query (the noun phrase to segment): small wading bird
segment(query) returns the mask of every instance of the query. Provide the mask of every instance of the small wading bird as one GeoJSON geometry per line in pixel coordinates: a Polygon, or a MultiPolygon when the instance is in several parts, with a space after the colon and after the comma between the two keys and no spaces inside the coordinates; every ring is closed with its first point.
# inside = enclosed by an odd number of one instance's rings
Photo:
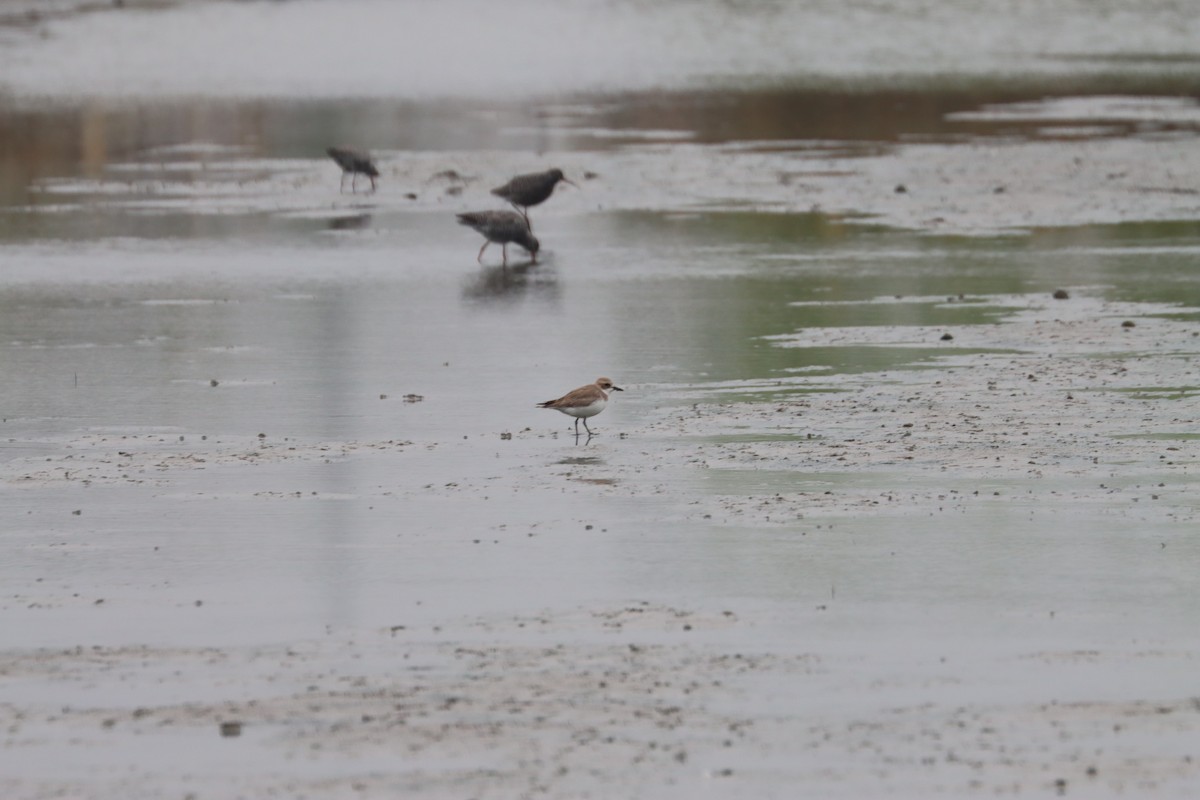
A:
{"type": "Polygon", "coordinates": [[[358,174],[365,174],[370,180],[372,193],[376,190],[376,178],[379,177],[379,173],[369,154],[363,151],[348,148],[330,147],[326,150],[329,157],[333,159],[343,171],[339,190],[344,192],[344,179],[347,174],[352,174],[352,191],[356,193],[356,183],[358,174]]]}
{"type": "Polygon", "coordinates": [[[490,210],[485,211],[461,213],[457,215],[458,222],[472,228],[484,236],[486,240],[477,257],[477,261],[481,263],[483,252],[490,243],[500,243],[502,247],[503,266],[507,266],[506,245],[512,241],[529,251],[532,263],[536,264],[536,257],[540,244],[530,231],[527,221],[520,215],[514,212],[505,210],[490,210]]]}
{"type": "Polygon", "coordinates": [[[589,438],[592,434],[587,424],[587,418],[597,415],[606,407],[610,391],[625,391],[616,385],[608,378],[600,377],[594,383],[576,389],[557,399],[539,403],[537,407],[557,410],[575,418],[575,434],[579,434],[578,429],[579,423],[582,419],[589,438]]]}
{"type": "Polygon", "coordinates": [[[528,208],[540,204],[550,197],[558,182],[562,181],[578,188],[576,184],[566,178],[560,169],[555,168],[544,172],[518,175],[502,186],[492,189],[491,193],[502,198],[514,206],[528,222],[528,208]]]}

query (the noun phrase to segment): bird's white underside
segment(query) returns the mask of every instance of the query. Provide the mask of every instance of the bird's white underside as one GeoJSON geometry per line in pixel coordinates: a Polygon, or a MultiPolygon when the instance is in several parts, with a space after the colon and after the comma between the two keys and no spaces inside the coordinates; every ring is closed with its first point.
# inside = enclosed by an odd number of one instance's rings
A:
{"type": "Polygon", "coordinates": [[[554,409],[571,416],[579,418],[587,418],[599,414],[605,407],[608,399],[604,399],[598,399],[587,405],[568,407],[557,406],[554,409]]]}

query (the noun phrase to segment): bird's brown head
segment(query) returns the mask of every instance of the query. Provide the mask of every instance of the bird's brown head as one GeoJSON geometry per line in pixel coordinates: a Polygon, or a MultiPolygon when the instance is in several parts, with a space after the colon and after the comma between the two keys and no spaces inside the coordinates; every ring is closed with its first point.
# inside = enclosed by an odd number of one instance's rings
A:
{"type": "Polygon", "coordinates": [[[606,377],[600,377],[595,381],[595,385],[606,392],[613,391],[624,391],[623,389],[615,385],[612,380],[606,377]]]}
{"type": "Polygon", "coordinates": [[[523,240],[518,242],[523,247],[531,254],[531,260],[536,264],[536,256],[540,249],[540,241],[529,232],[527,230],[524,234],[523,240]]]}
{"type": "Polygon", "coordinates": [[[560,181],[571,185],[577,188],[579,188],[577,184],[565,177],[565,176],[561,169],[555,168],[550,171],[550,175],[554,178],[556,182],[560,181]]]}

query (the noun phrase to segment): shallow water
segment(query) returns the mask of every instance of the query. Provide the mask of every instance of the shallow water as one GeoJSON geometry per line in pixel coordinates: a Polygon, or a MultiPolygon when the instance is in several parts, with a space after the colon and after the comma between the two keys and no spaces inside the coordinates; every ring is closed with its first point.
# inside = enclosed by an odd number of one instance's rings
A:
{"type": "MultiPolygon", "coordinates": [[[[242,552],[250,573],[296,587],[290,623],[374,624],[380,603],[354,571],[320,571],[330,546],[359,568],[406,538],[391,515],[369,513],[371,496],[419,469],[449,487],[459,471],[507,486],[482,507],[406,497],[405,529],[471,543],[507,520],[620,520],[646,537],[648,521],[677,513],[636,491],[628,502],[604,467],[671,444],[670,438],[618,439],[668,409],[703,402],[768,401],[837,389],[830,378],[936,366],[948,354],[1007,352],[1005,343],[964,349],[940,342],[785,346],[813,328],[961,327],[997,324],[1005,309],[975,297],[1046,294],[1061,287],[1115,301],[1177,304],[1171,315],[1194,319],[1200,304],[1200,223],[1170,218],[1091,226],[1051,215],[1040,227],[963,236],[899,230],[847,211],[804,210],[816,180],[836,183],[859,163],[921,142],[948,154],[979,143],[1148,140],[1197,135],[1195,102],[1171,96],[1180,72],[1148,74],[1127,64],[1118,74],[1063,68],[1052,79],[1013,74],[1005,81],[884,82],[879,74],[848,92],[826,86],[694,88],[682,74],[660,73],[668,89],[651,94],[609,75],[620,93],[534,100],[530,105],[463,100],[450,75],[438,99],[331,100],[317,82],[313,98],[238,99],[218,79],[199,100],[129,98],[96,81],[84,102],[68,99],[77,78],[41,70],[8,73],[17,93],[4,131],[0,356],[15,379],[4,386],[5,460],[15,476],[75,448],[108,454],[73,475],[68,453],[33,490],[14,489],[6,501],[29,551],[8,563],[7,579],[26,587],[110,537],[128,568],[142,551],[152,587],[158,556],[142,542],[168,536],[189,554],[242,552]],[[452,212],[492,202],[486,190],[509,174],[556,159],[577,179],[535,214],[544,258],[530,267],[514,247],[514,268],[475,264],[475,234],[454,224],[452,212]],[[238,470],[206,466],[165,479],[118,478],[122,441],[201,465],[223,446],[254,449],[260,436],[269,448],[302,447],[301,469],[271,462],[253,495],[327,497],[326,501],[256,503],[238,491],[238,470]],[[575,449],[566,422],[532,405],[604,372],[629,388],[597,422],[596,462],[563,463],[575,449]],[[385,168],[378,195],[338,193],[336,168],[320,155],[326,143],[345,139],[371,143],[385,168]],[[396,449],[433,449],[419,467],[348,451],[411,442],[396,449]],[[550,499],[563,474],[609,492],[550,499]],[[66,556],[37,543],[70,531],[90,544],[66,556]],[[85,485],[94,478],[148,485],[125,492],[85,485]],[[320,456],[325,442],[352,443],[327,465],[320,456]],[[45,80],[67,94],[34,102],[45,80]],[[1051,86],[1067,93],[1065,100],[1041,99],[1051,86]],[[306,597],[313,579],[329,586],[315,597],[306,597]],[[516,478],[533,463],[546,474],[516,478]],[[1141,95],[1108,96],[1135,85],[1141,95]]],[[[656,571],[678,557],[692,528],[669,521],[639,547],[605,546],[582,561],[606,568],[546,590],[544,574],[563,570],[563,553],[513,576],[466,572],[465,586],[492,581],[520,607],[572,594],[622,597],[656,571]]],[[[195,13],[226,25],[238,15],[321,15],[319,2],[218,11],[208,5],[155,15],[89,15],[50,22],[49,45],[13,28],[23,53],[146,24],[165,34],[195,13]]],[[[240,574],[219,559],[195,564],[171,583],[171,597],[228,593],[233,613],[253,603],[240,574]]],[[[669,482],[703,493],[760,492],[809,479],[752,472],[710,483],[665,467],[669,482]]],[[[464,566],[456,550],[440,569],[421,545],[419,574],[446,576],[464,566]]],[[[71,642],[78,628],[37,631],[22,623],[18,640],[71,642]]],[[[691,574],[664,594],[707,595],[717,585],[691,574]]],[[[756,595],[762,583],[749,572],[744,582],[720,580],[720,593],[756,595]]],[[[456,589],[442,592],[440,603],[468,609],[476,600],[456,589]]],[[[1165,380],[1188,402],[1199,380],[1165,380]]],[[[238,637],[262,636],[261,621],[250,615],[238,637]]],[[[93,632],[119,642],[141,625],[93,632]]],[[[800,424],[800,443],[826,433],[800,424]]]]}
{"type": "Polygon", "coordinates": [[[623,0],[592,0],[564,5],[543,0],[514,0],[500,7],[482,0],[460,0],[418,7],[379,0],[300,0],[287,3],[185,3],[176,9],[140,8],[133,2],[121,13],[95,13],[37,20],[25,28],[32,36],[7,34],[6,81],[33,95],[175,96],[180,95],[519,98],[569,93],[676,88],[741,88],[785,82],[826,85],[944,81],[1093,74],[1195,76],[1198,23],[1186,4],[1164,0],[1018,2],[1001,8],[980,0],[950,4],[924,0],[739,3],[623,0]]]}
{"type": "MultiPolygon", "coordinates": [[[[1164,520],[1125,540],[1128,521],[1077,523],[1105,526],[1112,571],[1093,569],[1075,590],[1057,569],[1028,573],[1020,586],[973,595],[998,562],[962,538],[965,522],[920,524],[868,514],[819,539],[803,524],[790,536],[708,532],[677,520],[670,503],[625,494],[628,481],[667,481],[702,494],[825,491],[821,476],[783,472],[712,473],[702,482],[643,453],[676,446],[670,437],[636,431],[665,408],[698,402],[777,401],[822,388],[834,376],[909,370],[961,351],[950,344],[782,347],[772,339],[819,328],[932,326],[961,333],[964,326],[994,325],[1004,308],[969,300],[971,296],[1045,294],[1063,285],[1120,300],[1182,303],[1177,313],[1196,315],[1200,297],[1194,266],[1200,243],[1188,230],[1165,251],[1153,230],[1059,232],[1040,239],[943,240],[867,228],[849,230],[834,244],[810,235],[806,219],[734,215],[597,214],[537,218],[549,250],[537,267],[474,265],[475,240],[441,213],[374,218],[366,228],[331,235],[324,221],[265,223],[270,232],[242,237],[135,238],[9,245],[0,334],[5,369],[23,378],[5,386],[5,471],[33,475],[30,489],[10,479],[6,502],[19,555],[6,560],[5,584],[31,602],[45,591],[35,580],[106,605],[129,604],[118,627],[86,625],[90,642],[271,640],[332,624],[370,627],[413,614],[440,616],[487,607],[525,609],[632,596],[821,602],[836,583],[842,597],[904,608],[955,595],[960,621],[992,613],[992,603],[1016,591],[1034,605],[1072,605],[1119,577],[1139,539],[1182,536],[1181,524],[1164,520]],[[532,406],[598,374],[611,374],[627,389],[593,425],[600,434],[582,450],[568,433],[570,420],[532,406]],[[916,559],[972,553],[950,585],[878,558],[900,550],[916,559]],[[885,540],[845,564],[827,550],[844,535],[851,544],[861,535],[885,540]],[[269,454],[252,470],[217,454],[228,447],[252,459],[260,434],[269,454]],[[178,614],[200,599],[202,613],[182,628],[178,614]],[[36,473],[43,454],[56,456],[48,475],[36,473]],[[645,479],[611,472],[643,464],[645,479]]],[[[1019,563],[1053,561],[1060,515],[1010,510],[1000,517],[987,510],[986,540],[1019,563]]],[[[25,644],[74,644],[82,630],[72,623],[46,629],[22,602],[8,606],[6,628],[25,644]]],[[[901,471],[872,477],[881,491],[926,483],[901,471]]],[[[1175,382],[1190,407],[1200,382],[1190,374],[1175,382]]],[[[798,420],[797,446],[828,433],[798,420]]],[[[1144,577],[1146,592],[1166,576],[1156,567],[1144,577]]],[[[1138,602],[1122,593],[1125,614],[1138,602]]]]}

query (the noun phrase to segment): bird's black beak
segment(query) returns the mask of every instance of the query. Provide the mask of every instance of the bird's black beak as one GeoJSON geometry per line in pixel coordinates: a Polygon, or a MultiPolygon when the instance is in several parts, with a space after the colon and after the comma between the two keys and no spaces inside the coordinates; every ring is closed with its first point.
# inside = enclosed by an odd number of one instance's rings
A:
{"type": "Polygon", "coordinates": [[[614,385],[610,388],[614,391],[623,391],[625,390],[620,387],[618,387],[614,385]]]}
{"type": "Polygon", "coordinates": [[[575,183],[569,179],[564,176],[561,180],[566,183],[578,189],[580,188],[578,184],[575,183]]]}

